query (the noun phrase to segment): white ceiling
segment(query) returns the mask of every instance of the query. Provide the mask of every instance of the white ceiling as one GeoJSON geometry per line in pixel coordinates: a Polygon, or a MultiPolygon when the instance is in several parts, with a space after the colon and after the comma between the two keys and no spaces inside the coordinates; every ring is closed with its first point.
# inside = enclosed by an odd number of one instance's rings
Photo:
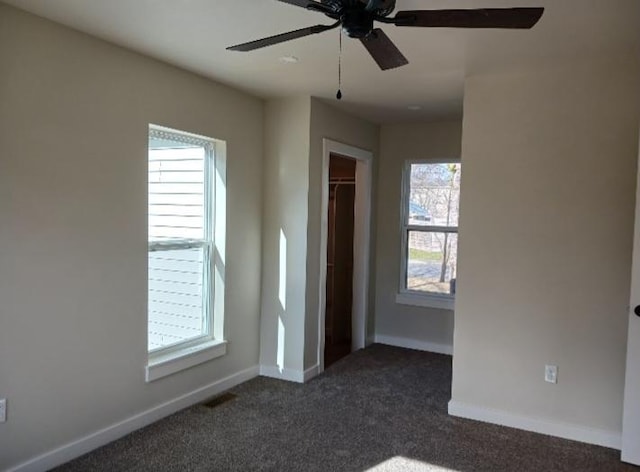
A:
{"type": "Polygon", "coordinates": [[[95,36],[266,98],[293,95],[312,95],[329,100],[348,111],[376,122],[414,121],[457,117],[461,115],[464,77],[480,69],[508,67],[524,62],[558,60],[580,55],[603,54],[622,48],[640,52],[640,0],[397,0],[397,10],[455,8],[542,6],[546,8],[543,18],[533,30],[526,31],[401,28],[390,25],[381,26],[411,62],[407,67],[381,72],[359,42],[345,37],[343,59],[343,100],[336,103],[338,42],[338,29],[249,53],[226,51],[224,47],[315,24],[328,24],[332,21],[320,14],[271,0],[2,0],[7,3],[95,36]],[[301,59],[297,64],[283,64],[278,59],[289,54],[301,59]],[[409,105],[421,105],[420,111],[408,110],[409,105]]]}

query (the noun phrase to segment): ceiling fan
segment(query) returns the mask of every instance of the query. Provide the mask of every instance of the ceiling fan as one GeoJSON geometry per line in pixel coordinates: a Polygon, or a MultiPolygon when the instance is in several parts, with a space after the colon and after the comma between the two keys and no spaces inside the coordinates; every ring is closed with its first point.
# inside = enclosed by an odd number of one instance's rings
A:
{"type": "Polygon", "coordinates": [[[334,20],[333,24],[312,26],[229,47],[228,50],[246,52],[333,29],[341,26],[348,36],[359,39],[382,70],[392,69],[408,64],[408,61],[382,29],[374,27],[374,22],[385,23],[403,27],[492,28],[521,29],[530,29],[538,22],[544,12],[544,8],[506,8],[435,10],[414,10],[397,12],[394,17],[389,17],[395,8],[396,0],[277,0],[284,3],[297,6],[321,13],[334,20]]]}

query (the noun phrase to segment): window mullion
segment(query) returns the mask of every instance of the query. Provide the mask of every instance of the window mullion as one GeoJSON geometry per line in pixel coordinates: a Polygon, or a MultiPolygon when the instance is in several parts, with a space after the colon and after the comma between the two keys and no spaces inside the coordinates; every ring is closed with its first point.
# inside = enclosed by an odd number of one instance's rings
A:
{"type": "Polygon", "coordinates": [[[452,226],[438,226],[416,225],[406,225],[405,228],[409,231],[431,232],[442,233],[458,233],[458,227],[452,226]]]}
{"type": "Polygon", "coordinates": [[[201,240],[177,240],[175,241],[157,241],[149,242],[148,247],[148,252],[156,252],[177,250],[184,249],[192,249],[204,247],[208,242],[201,240]]]}

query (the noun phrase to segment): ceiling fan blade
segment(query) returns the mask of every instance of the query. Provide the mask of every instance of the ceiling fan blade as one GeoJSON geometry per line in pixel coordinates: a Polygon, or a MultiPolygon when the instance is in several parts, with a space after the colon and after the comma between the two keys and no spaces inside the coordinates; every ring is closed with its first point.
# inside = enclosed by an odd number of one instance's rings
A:
{"type": "Polygon", "coordinates": [[[277,0],[283,3],[285,3],[297,6],[304,8],[309,8],[310,5],[317,5],[320,3],[319,2],[312,0],[277,0]]]}
{"type": "Polygon", "coordinates": [[[321,12],[335,19],[339,19],[339,15],[337,12],[336,7],[337,6],[325,1],[321,2],[313,0],[278,0],[280,2],[304,8],[308,10],[321,12]]]}
{"type": "Polygon", "coordinates": [[[365,47],[382,70],[386,70],[396,68],[408,64],[408,61],[395,45],[384,32],[383,30],[376,28],[366,37],[360,40],[365,47]]]}
{"type": "Polygon", "coordinates": [[[228,50],[246,52],[261,48],[304,37],[309,35],[316,34],[335,28],[340,25],[340,21],[331,25],[317,25],[276,35],[269,37],[240,44],[226,48],[228,50]]]}
{"type": "Polygon", "coordinates": [[[392,20],[397,26],[418,27],[444,27],[467,28],[496,28],[519,29],[530,29],[538,22],[544,12],[544,8],[502,8],[490,9],[445,10],[399,11],[392,20]]]}

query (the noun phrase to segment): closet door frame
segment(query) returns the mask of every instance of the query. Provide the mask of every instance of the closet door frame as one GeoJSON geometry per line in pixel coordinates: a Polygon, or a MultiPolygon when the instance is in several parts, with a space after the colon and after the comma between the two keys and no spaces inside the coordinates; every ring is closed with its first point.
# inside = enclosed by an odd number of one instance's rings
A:
{"type": "Polygon", "coordinates": [[[370,259],[371,251],[370,245],[371,225],[372,173],[373,155],[371,151],[324,138],[323,145],[322,180],[320,235],[320,259],[319,296],[318,331],[319,335],[318,344],[318,360],[319,372],[324,372],[325,326],[327,262],[328,220],[329,188],[329,168],[331,154],[352,159],[356,161],[356,183],[354,213],[354,247],[352,329],[352,351],[364,348],[370,341],[367,336],[370,259]]]}

